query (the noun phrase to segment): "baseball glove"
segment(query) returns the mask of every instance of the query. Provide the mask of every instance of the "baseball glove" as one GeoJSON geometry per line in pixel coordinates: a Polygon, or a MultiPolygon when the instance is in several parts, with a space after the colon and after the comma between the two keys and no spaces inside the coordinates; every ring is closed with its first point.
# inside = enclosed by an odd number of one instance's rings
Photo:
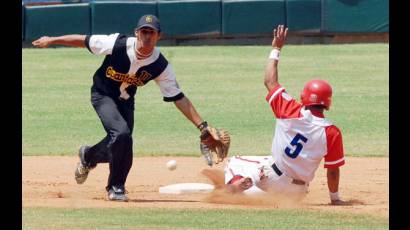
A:
{"type": "Polygon", "coordinates": [[[200,129],[201,130],[200,141],[200,150],[202,154],[205,158],[209,166],[212,166],[213,164],[217,164],[221,162],[227,157],[230,145],[230,136],[228,132],[222,129],[218,129],[211,126],[208,126],[206,122],[204,123],[200,129]]]}

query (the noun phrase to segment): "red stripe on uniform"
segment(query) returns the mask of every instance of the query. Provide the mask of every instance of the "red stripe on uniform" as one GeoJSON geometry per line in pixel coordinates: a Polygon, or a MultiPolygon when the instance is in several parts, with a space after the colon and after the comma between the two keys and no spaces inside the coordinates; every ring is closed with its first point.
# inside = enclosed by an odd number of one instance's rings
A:
{"type": "Polygon", "coordinates": [[[337,168],[345,164],[345,160],[342,161],[336,164],[331,165],[327,164],[329,165],[324,164],[324,168],[337,168]]]}
{"type": "Polygon", "coordinates": [[[230,173],[231,171],[232,176],[236,176],[235,175],[231,168],[229,168],[230,173]]]}
{"type": "Polygon", "coordinates": [[[240,156],[235,156],[235,158],[241,160],[253,163],[255,163],[259,164],[261,162],[257,161],[251,160],[239,157],[240,156]]]}

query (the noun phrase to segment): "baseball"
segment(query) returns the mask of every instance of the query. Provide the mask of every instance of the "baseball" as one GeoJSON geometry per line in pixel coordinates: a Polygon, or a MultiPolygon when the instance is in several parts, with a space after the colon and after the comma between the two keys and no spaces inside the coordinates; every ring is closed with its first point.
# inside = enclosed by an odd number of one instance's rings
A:
{"type": "Polygon", "coordinates": [[[177,167],[177,162],[174,160],[170,160],[166,163],[166,167],[170,170],[175,170],[177,167]]]}

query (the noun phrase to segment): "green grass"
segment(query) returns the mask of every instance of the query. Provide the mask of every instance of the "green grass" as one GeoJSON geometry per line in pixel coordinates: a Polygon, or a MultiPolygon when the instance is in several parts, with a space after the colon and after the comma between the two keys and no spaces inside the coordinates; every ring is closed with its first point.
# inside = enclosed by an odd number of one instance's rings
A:
{"type": "Polygon", "coordinates": [[[378,218],[371,216],[365,215],[338,213],[332,213],[320,211],[276,210],[198,210],[194,209],[186,210],[164,209],[149,209],[145,208],[131,209],[106,208],[102,209],[70,209],[48,208],[25,208],[23,211],[23,229],[29,230],[34,229],[57,229],[61,230],[72,229],[148,229],[152,230],[159,229],[233,229],[237,230],[244,229],[311,229],[319,230],[324,229],[389,229],[388,218],[378,218]]]}
{"type": "MultiPolygon", "coordinates": [[[[388,116],[389,112],[389,65],[389,44],[355,44],[351,45],[288,45],[283,49],[279,69],[279,82],[297,99],[305,82],[312,78],[324,78],[332,84],[334,91],[333,106],[325,115],[343,131],[345,154],[349,156],[388,156],[389,134],[388,116]]],[[[183,91],[193,103],[202,117],[214,126],[227,129],[232,134],[231,154],[263,155],[269,154],[275,122],[270,109],[264,98],[267,93],[263,83],[265,65],[271,48],[267,46],[202,46],[198,47],[160,47],[163,53],[173,65],[180,85],[183,91]]],[[[102,62],[104,56],[94,56],[85,49],[63,48],[54,49],[23,49],[22,59],[23,91],[22,115],[23,127],[23,155],[75,155],[80,144],[95,144],[106,134],[90,102],[90,89],[92,82],[92,75],[102,62]]],[[[159,89],[153,81],[149,84],[139,89],[136,98],[135,126],[133,135],[134,139],[134,156],[169,155],[199,156],[199,132],[172,104],[163,102],[159,89]]]]}

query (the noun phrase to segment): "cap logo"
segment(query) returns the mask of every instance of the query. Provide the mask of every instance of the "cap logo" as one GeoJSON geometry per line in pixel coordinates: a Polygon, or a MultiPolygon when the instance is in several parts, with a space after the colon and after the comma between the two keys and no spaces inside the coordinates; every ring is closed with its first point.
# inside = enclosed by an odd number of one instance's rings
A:
{"type": "Polygon", "coordinates": [[[317,96],[316,94],[311,94],[309,97],[309,101],[314,102],[316,102],[318,97],[317,96]]]}
{"type": "Polygon", "coordinates": [[[147,16],[145,19],[146,22],[151,23],[152,21],[152,17],[151,16],[147,16]]]}

